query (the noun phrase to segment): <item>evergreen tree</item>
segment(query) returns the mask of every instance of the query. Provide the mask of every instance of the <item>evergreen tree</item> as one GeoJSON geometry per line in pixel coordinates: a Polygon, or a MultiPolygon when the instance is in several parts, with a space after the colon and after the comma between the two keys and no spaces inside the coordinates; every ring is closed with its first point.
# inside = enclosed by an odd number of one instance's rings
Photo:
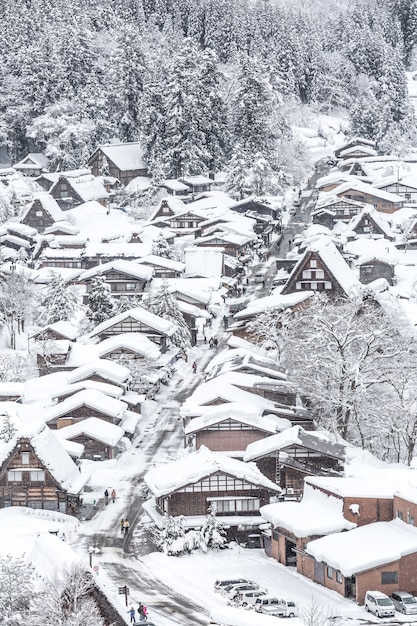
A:
{"type": "Polygon", "coordinates": [[[170,245],[165,238],[161,232],[160,232],[157,238],[153,241],[152,248],[152,254],[169,259],[174,259],[174,253],[170,245]]]}
{"type": "Polygon", "coordinates": [[[41,297],[39,304],[41,311],[40,320],[45,324],[51,324],[63,320],[69,320],[79,308],[79,303],[77,297],[70,287],[66,285],[64,279],[58,274],[51,272],[52,278],[41,297]]]}
{"type": "Polygon", "coordinates": [[[231,158],[227,167],[227,174],[226,178],[225,189],[239,199],[243,199],[244,195],[249,192],[249,185],[248,181],[249,173],[248,159],[241,146],[238,143],[235,147],[231,158]]]}
{"type": "Polygon", "coordinates": [[[202,544],[200,545],[213,549],[219,549],[224,546],[226,539],[226,532],[223,525],[216,517],[216,506],[210,505],[206,520],[201,530],[202,544]]]}
{"type": "Polygon", "coordinates": [[[97,325],[109,319],[116,314],[116,303],[111,293],[110,286],[107,284],[104,276],[98,275],[91,281],[91,288],[88,294],[88,308],[86,314],[88,319],[95,325],[97,325]]]}
{"type": "Polygon", "coordinates": [[[148,310],[166,320],[173,322],[177,327],[177,331],[170,337],[170,341],[176,346],[184,350],[188,349],[191,345],[191,334],[189,329],[179,308],[177,301],[169,291],[167,282],[163,281],[160,288],[155,294],[151,301],[147,303],[148,310]]]}
{"type": "Polygon", "coordinates": [[[3,417],[2,423],[2,427],[0,431],[0,439],[6,443],[12,440],[14,436],[17,431],[17,429],[11,418],[11,416],[6,412],[3,417]]]}
{"type": "Polygon", "coordinates": [[[30,603],[34,596],[33,588],[34,582],[34,571],[30,564],[26,562],[23,556],[17,557],[7,556],[0,557],[0,620],[2,624],[13,626],[18,626],[23,623],[31,623],[29,616],[30,603]]]}

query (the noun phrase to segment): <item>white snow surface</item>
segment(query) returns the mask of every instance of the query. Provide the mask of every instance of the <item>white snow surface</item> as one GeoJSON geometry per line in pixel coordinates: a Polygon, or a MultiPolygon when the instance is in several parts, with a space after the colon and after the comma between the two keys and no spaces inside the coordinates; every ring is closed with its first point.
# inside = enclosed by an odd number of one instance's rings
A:
{"type": "Polygon", "coordinates": [[[343,515],[343,499],[328,495],[306,484],[303,497],[300,502],[280,502],[263,506],[260,510],[261,515],[275,528],[281,527],[289,531],[299,538],[304,538],[316,535],[325,535],[355,528],[356,524],[345,519],[343,515]]]}

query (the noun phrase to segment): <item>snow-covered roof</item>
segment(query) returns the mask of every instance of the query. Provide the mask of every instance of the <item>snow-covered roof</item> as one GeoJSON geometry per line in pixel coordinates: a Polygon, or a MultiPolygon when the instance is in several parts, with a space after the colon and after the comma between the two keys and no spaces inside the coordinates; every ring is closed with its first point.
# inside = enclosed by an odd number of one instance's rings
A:
{"type": "Polygon", "coordinates": [[[92,380],[83,380],[70,384],[65,383],[61,386],[56,386],[50,396],[55,399],[65,396],[74,394],[85,389],[91,389],[99,391],[114,398],[120,399],[124,395],[124,390],[119,386],[92,380]]]}
{"type": "Polygon", "coordinates": [[[150,187],[152,180],[150,177],[142,176],[137,176],[130,181],[126,186],[126,190],[129,192],[142,192],[146,191],[150,187]]]}
{"type": "Polygon", "coordinates": [[[26,155],[22,160],[13,165],[13,168],[23,170],[27,169],[31,169],[35,166],[39,168],[45,168],[48,164],[48,160],[46,156],[42,153],[35,153],[31,152],[26,155]]]}
{"type": "Polygon", "coordinates": [[[155,496],[160,497],[178,490],[189,484],[193,484],[210,475],[219,472],[244,480],[256,486],[276,492],[282,491],[277,485],[264,476],[254,464],[247,464],[220,453],[213,452],[203,446],[199,450],[180,459],[152,469],[144,475],[144,481],[155,496]]]}
{"type": "Polygon", "coordinates": [[[360,192],[364,194],[377,197],[381,199],[395,204],[404,202],[404,200],[401,196],[384,191],[357,179],[354,182],[350,181],[341,184],[331,191],[334,195],[343,196],[347,192],[352,190],[360,192]]]}
{"type": "Polygon", "coordinates": [[[143,158],[143,149],[141,143],[137,142],[128,142],[130,143],[112,144],[106,144],[99,146],[99,148],[107,158],[115,164],[117,168],[123,171],[147,169],[148,165],[143,158]]]}
{"type": "Polygon", "coordinates": [[[78,280],[83,281],[98,275],[103,275],[109,272],[113,271],[128,275],[135,278],[147,281],[151,280],[153,273],[152,267],[146,267],[135,262],[136,261],[120,260],[115,260],[109,262],[97,265],[83,272],[79,275],[78,280]]]}
{"type": "Polygon", "coordinates": [[[189,186],[176,179],[166,179],[162,181],[162,186],[173,191],[178,192],[188,192],[189,190],[189,186]]]}
{"type": "Polygon", "coordinates": [[[24,383],[20,382],[0,382],[0,398],[5,397],[20,397],[23,393],[24,387],[24,383]]]}
{"type": "Polygon", "coordinates": [[[185,434],[191,434],[209,427],[210,426],[224,421],[229,419],[246,424],[256,429],[269,433],[277,433],[277,419],[272,416],[262,416],[262,409],[255,407],[249,407],[243,404],[235,403],[228,403],[221,405],[207,407],[206,411],[200,417],[196,417],[189,422],[185,429],[185,434]]]}
{"type": "Polygon", "coordinates": [[[181,178],[181,182],[182,181],[189,186],[191,186],[213,184],[213,180],[205,176],[201,175],[192,175],[188,176],[185,176],[181,178]]]}
{"type": "Polygon", "coordinates": [[[102,357],[109,353],[123,348],[142,355],[147,358],[152,359],[157,359],[160,355],[160,350],[158,346],[142,333],[132,333],[122,333],[112,337],[110,337],[102,341],[96,346],[98,356],[102,357]]]}
{"type": "Polygon", "coordinates": [[[82,256],[87,257],[111,257],[115,259],[125,257],[135,259],[142,257],[147,256],[151,253],[151,244],[135,243],[126,243],[91,243],[86,246],[82,256]]]}
{"type": "Polygon", "coordinates": [[[162,318],[140,307],[136,307],[117,315],[104,322],[103,322],[95,327],[91,334],[92,337],[102,333],[110,327],[123,321],[129,318],[131,318],[169,337],[173,335],[177,330],[177,326],[173,323],[162,318]]]}
{"type": "Polygon", "coordinates": [[[359,145],[358,144],[347,148],[343,150],[339,153],[339,157],[343,158],[348,157],[353,153],[357,152],[358,150],[364,153],[368,156],[375,156],[378,154],[376,150],[369,146],[359,145]]]}
{"type": "Polygon", "coordinates": [[[59,178],[63,177],[67,178],[84,176],[92,173],[89,168],[82,168],[75,170],[70,170],[54,172],[45,172],[40,175],[36,180],[40,178],[47,180],[53,183],[58,182],[59,178]]]}
{"type": "Polygon", "coordinates": [[[114,448],[125,434],[123,428],[96,417],[90,417],[73,424],[66,426],[54,431],[59,440],[65,440],[77,437],[83,434],[91,438],[101,442],[114,448]]]}
{"type": "Polygon", "coordinates": [[[366,205],[359,214],[352,218],[348,225],[348,229],[355,230],[361,219],[365,216],[369,216],[381,229],[384,232],[388,235],[391,235],[390,228],[389,224],[385,215],[369,205],[366,205]]]}
{"type": "Polygon", "coordinates": [[[44,232],[45,235],[52,234],[59,230],[63,232],[68,235],[75,235],[79,232],[78,228],[64,219],[62,219],[47,227],[44,232]]]}
{"type": "Polygon", "coordinates": [[[185,260],[185,274],[189,276],[216,277],[220,277],[223,272],[223,250],[218,248],[206,247],[201,248],[187,248],[184,250],[185,260]]]}
{"type": "Polygon", "coordinates": [[[244,456],[244,461],[251,461],[279,450],[283,451],[289,448],[297,447],[302,448],[341,460],[345,457],[345,446],[332,442],[329,435],[325,432],[317,431],[306,431],[298,425],[296,425],[278,434],[273,435],[262,440],[249,444],[244,456]]]}
{"type": "Polygon", "coordinates": [[[237,371],[245,369],[250,369],[259,374],[280,380],[286,380],[286,375],[280,368],[276,361],[261,352],[256,351],[256,346],[247,342],[250,347],[241,347],[226,349],[216,354],[207,365],[205,369],[206,378],[212,378],[216,375],[230,371],[237,371]]]}
{"type": "Polygon", "coordinates": [[[307,291],[296,292],[285,294],[277,293],[261,298],[257,298],[247,303],[246,308],[234,314],[233,318],[239,320],[249,318],[264,312],[270,309],[276,309],[283,310],[294,307],[303,302],[314,295],[314,291],[307,291]]]}
{"type": "Polygon", "coordinates": [[[381,473],[379,476],[371,479],[366,479],[346,477],[323,477],[319,476],[306,478],[305,483],[327,491],[339,497],[374,498],[393,499],[393,494],[395,490],[394,483],[386,479],[381,481],[381,473]]]}
{"type": "Polygon", "coordinates": [[[387,522],[379,522],[368,524],[347,532],[335,533],[307,543],[306,552],[311,555],[318,561],[323,562],[338,570],[347,577],[391,563],[398,561],[403,557],[417,552],[417,528],[398,519],[387,522]]]}
{"type": "Polygon", "coordinates": [[[43,327],[30,337],[37,336],[47,331],[52,331],[57,333],[61,335],[65,338],[71,341],[75,340],[79,332],[77,328],[73,326],[70,322],[62,320],[57,322],[47,325],[43,327]]]}
{"type": "Polygon", "coordinates": [[[29,206],[23,215],[20,219],[20,221],[24,220],[28,214],[31,210],[35,201],[39,201],[43,208],[50,216],[54,222],[62,221],[65,219],[63,212],[54,198],[47,191],[35,193],[33,197],[33,202],[29,206]]]}
{"type": "Polygon", "coordinates": [[[182,272],[186,265],[182,262],[151,254],[152,255],[144,256],[137,260],[137,263],[140,264],[159,267],[164,268],[171,269],[178,272],[182,272]]]}
{"type": "Polygon", "coordinates": [[[84,389],[67,398],[53,407],[45,411],[43,418],[48,422],[60,416],[71,412],[77,409],[81,406],[87,406],[113,418],[121,418],[127,407],[126,403],[106,395],[100,391],[91,389],[84,389]]]}
{"type": "Polygon", "coordinates": [[[103,359],[97,359],[77,368],[67,374],[67,379],[68,383],[73,383],[93,375],[97,374],[112,381],[117,384],[122,384],[126,382],[130,376],[130,372],[128,368],[122,366],[112,361],[103,359]]]}
{"type": "Polygon", "coordinates": [[[275,528],[284,528],[300,538],[333,533],[356,528],[356,524],[345,519],[343,515],[343,500],[318,492],[306,484],[302,500],[298,502],[280,502],[263,506],[260,510],[262,516],[275,528]]]}

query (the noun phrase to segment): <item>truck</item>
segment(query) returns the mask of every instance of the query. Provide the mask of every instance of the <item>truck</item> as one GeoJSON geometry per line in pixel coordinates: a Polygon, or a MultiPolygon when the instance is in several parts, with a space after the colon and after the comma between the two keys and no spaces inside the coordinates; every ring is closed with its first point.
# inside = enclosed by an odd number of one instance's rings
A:
{"type": "Polygon", "coordinates": [[[298,615],[298,608],[294,602],[270,596],[263,596],[256,599],[255,610],[260,613],[282,617],[294,617],[298,615]]]}

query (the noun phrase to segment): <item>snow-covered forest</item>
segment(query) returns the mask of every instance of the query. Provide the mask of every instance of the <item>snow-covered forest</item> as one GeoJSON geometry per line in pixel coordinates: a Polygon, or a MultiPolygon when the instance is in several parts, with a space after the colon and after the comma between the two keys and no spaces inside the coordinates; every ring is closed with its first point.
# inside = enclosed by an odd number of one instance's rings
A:
{"type": "Polygon", "coordinates": [[[255,187],[257,169],[268,170],[268,192],[288,183],[297,183],[305,171],[303,145],[292,138],[291,125],[306,105],[316,110],[344,109],[348,114],[352,132],[376,140],[380,150],[404,150],[415,137],[413,114],[407,99],[405,67],[412,67],[417,17],[416,0],[361,0],[339,10],[327,11],[321,3],[312,10],[287,3],[282,6],[268,0],[203,0],[196,2],[189,0],[74,0],[70,5],[64,0],[4,0],[0,7],[0,145],[6,146],[12,163],[30,151],[44,152],[49,159],[51,171],[81,167],[98,144],[117,138],[123,141],[142,140],[146,158],[155,176],[176,177],[181,174],[222,169],[232,163],[234,175],[229,185],[238,186],[237,171],[252,169],[255,187]]]}

